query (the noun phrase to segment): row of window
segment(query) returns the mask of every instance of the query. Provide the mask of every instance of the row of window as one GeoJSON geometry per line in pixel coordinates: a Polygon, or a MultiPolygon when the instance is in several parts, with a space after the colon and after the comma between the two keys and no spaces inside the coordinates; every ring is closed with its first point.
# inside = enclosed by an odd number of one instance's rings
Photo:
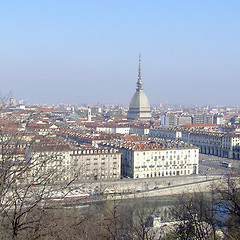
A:
{"type": "Polygon", "coordinates": [[[186,167],[186,165],[182,165],[178,166],[177,165],[173,166],[166,165],[161,165],[153,166],[155,165],[145,166],[146,165],[142,166],[136,166],[135,169],[140,169],[142,168],[146,170],[144,171],[148,171],[151,167],[151,169],[155,167],[162,168],[168,168],[172,169],[172,166],[174,169],[179,168],[188,168],[192,166],[192,163],[191,165],[187,165],[186,167]]]}
{"type": "Polygon", "coordinates": [[[136,178],[143,177],[143,178],[148,177],[146,178],[153,177],[169,176],[185,175],[188,175],[192,173],[190,170],[178,170],[176,171],[165,171],[150,173],[146,173],[148,174],[143,173],[143,176],[139,176],[139,174],[136,174],[136,178]]]}

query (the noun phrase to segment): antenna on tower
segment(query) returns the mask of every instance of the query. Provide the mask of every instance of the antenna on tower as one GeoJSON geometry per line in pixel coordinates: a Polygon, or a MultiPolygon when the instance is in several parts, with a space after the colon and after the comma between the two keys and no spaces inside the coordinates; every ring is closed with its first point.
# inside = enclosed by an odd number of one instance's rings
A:
{"type": "Polygon", "coordinates": [[[139,55],[139,69],[138,78],[136,90],[138,91],[143,89],[142,83],[141,70],[141,52],[139,55]]]}

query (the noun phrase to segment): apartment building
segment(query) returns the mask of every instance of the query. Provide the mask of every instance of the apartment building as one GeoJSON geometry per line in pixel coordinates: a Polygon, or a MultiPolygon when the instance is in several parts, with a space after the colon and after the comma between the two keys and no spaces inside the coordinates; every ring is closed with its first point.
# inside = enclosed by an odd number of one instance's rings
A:
{"type": "Polygon", "coordinates": [[[113,180],[120,179],[121,169],[121,153],[115,149],[86,149],[82,150],[76,150],[72,151],[70,155],[71,167],[71,175],[76,177],[77,179],[94,180],[96,181],[101,180],[113,180]]]}
{"type": "Polygon", "coordinates": [[[155,177],[172,176],[185,175],[198,174],[199,154],[199,148],[191,146],[182,142],[168,141],[157,141],[152,139],[144,142],[142,141],[128,141],[123,142],[119,141],[113,141],[105,145],[110,145],[113,147],[118,148],[122,155],[121,159],[122,175],[128,177],[136,179],[137,178],[148,178],[155,177]]]}
{"type": "Polygon", "coordinates": [[[28,172],[28,179],[32,179],[29,177],[40,176],[44,178],[48,177],[50,183],[56,183],[69,182],[73,180],[77,181],[80,180],[88,181],[111,180],[120,179],[121,159],[121,153],[114,149],[99,149],[91,147],[86,149],[82,148],[77,148],[73,149],[66,145],[59,145],[55,146],[51,145],[46,146],[36,147],[36,146],[29,148],[26,152],[27,162],[33,166],[30,169],[32,170],[28,172]]]}
{"type": "Polygon", "coordinates": [[[181,140],[185,142],[193,145],[199,147],[200,153],[209,154],[218,156],[223,157],[235,159],[240,159],[240,136],[239,132],[221,132],[216,129],[213,125],[209,125],[211,126],[201,129],[197,128],[196,129],[190,128],[161,128],[150,129],[150,137],[156,137],[164,139],[181,140]]]}

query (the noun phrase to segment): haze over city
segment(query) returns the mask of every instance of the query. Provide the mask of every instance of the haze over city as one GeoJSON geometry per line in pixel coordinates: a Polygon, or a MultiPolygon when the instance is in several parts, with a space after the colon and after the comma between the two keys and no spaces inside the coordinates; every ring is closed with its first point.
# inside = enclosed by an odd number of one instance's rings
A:
{"type": "Polygon", "coordinates": [[[239,105],[240,70],[239,72],[240,52],[239,44],[240,40],[239,1],[208,1],[204,0],[200,1],[135,1],[26,1],[0,1],[0,28],[1,34],[0,75],[1,83],[0,94],[4,95],[12,91],[14,98],[25,99],[32,103],[117,103],[128,104],[135,90],[138,72],[138,54],[142,54],[142,73],[143,87],[149,99],[150,104],[161,103],[178,104],[239,105]]]}

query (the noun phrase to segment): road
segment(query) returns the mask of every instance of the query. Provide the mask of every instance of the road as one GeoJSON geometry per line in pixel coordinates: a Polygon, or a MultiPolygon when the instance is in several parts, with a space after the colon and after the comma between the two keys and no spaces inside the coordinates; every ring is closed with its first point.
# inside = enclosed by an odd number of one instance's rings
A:
{"type": "Polygon", "coordinates": [[[240,161],[226,158],[222,158],[217,156],[202,154],[200,154],[199,163],[199,175],[224,175],[235,174],[239,174],[240,170],[240,161]],[[223,166],[222,165],[223,162],[231,163],[231,167],[229,168],[227,168],[223,166]]]}

